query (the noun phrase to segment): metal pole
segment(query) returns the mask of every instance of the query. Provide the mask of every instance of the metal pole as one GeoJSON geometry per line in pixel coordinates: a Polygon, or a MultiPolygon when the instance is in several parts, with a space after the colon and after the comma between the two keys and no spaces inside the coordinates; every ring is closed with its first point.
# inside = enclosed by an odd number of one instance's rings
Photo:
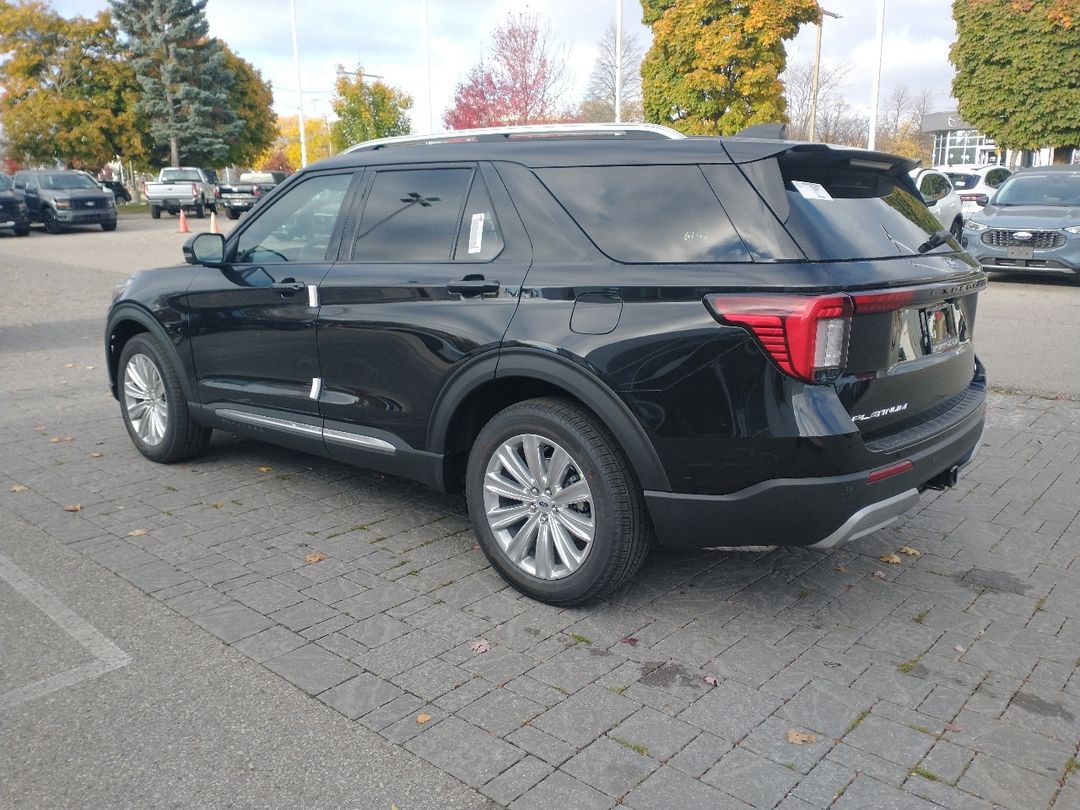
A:
{"type": "Polygon", "coordinates": [[[297,38],[297,32],[295,0],[290,0],[293,54],[297,80],[298,112],[299,133],[301,153],[301,167],[307,167],[307,153],[305,127],[303,107],[303,97],[299,56],[297,38]]]}
{"type": "Polygon", "coordinates": [[[615,54],[615,88],[614,111],[614,120],[617,124],[621,122],[622,64],[622,41],[623,19],[623,5],[622,0],[616,0],[616,31],[615,54]]]}
{"type": "Polygon", "coordinates": [[[877,45],[877,57],[874,68],[871,101],[871,106],[869,126],[868,149],[876,149],[876,131],[878,111],[884,36],[885,0],[878,0],[877,19],[877,31],[876,35],[877,45]]]}
{"type": "Polygon", "coordinates": [[[816,120],[818,100],[821,48],[823,21],[825,16],[829,16],[839,20],[840,15],[820,8],[822,17],[817,26],[815,59],[813,69],[810,117],[807,136],[807,140],[814,141],[816,137],[816,120]]]}
{"type": "Polygon", "coordinates": [[[422,0],[423,32],[423,47],[426,72],[427,92],[429,126],[428,133],[434,133],[434,117],[432,91],[430,50],[428,4],[427,0],[422,0]]]}

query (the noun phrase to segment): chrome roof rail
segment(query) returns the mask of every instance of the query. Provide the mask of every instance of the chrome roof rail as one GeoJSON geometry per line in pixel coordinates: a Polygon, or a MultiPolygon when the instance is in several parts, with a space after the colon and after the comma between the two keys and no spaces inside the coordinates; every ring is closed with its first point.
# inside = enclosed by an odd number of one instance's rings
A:
{"type": "Polygon", "coordinates": [[[661,125],[637,123],[607,123],[587,124],[575,123],[514,126],[453,130],[442,133],[398,136],[370,140],[347,148],[342,154],[395,147],[470,142],[504,142],[536,138],[569,139],[609,138],[642,139],[680,139],[686,137],[676,130],[661,125]]]}

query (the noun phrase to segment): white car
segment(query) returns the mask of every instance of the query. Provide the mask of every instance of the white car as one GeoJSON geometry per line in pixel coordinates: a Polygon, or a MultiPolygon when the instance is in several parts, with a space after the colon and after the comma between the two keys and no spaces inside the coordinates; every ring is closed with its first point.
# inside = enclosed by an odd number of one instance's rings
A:
{"type": "Polygon", "coordinates": [[[957,166],[936,167],[948,176],[961,199],[963,214],[965,219],[978,212],[989,200],[1000,186],[1012,173],[1009,169],[998,165],[978,166],[957,166]]]}
{"type": "Polygon", "coordinates": [[[959,241],[963,234],[963,221],[962,202],[948,177],[942,172],[936,169],[916,168],[909,173],[927,205],[928,209],[940,222],[943,229],[949,231],[959,241]]]}

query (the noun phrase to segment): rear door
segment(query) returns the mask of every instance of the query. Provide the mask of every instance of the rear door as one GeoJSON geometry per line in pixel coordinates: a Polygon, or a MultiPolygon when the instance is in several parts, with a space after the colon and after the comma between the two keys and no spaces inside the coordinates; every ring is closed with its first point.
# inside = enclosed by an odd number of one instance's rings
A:
{"type": "Polygon", "coordinates": [[[384,166],[370,171],[360,205],[361,213],[343,237],[342,257],[323,282],[318,325],[322,378],[321,411],[326,420],[328,449],[343,458],[370,449],[363,436],[422,449],[426,443],[426,428],[433,404],[448,376],[472,359],[497,349],[514,312],[531,253],[523,227],[497,174],[487,165],[456,163],[418,166],[384,166]]]}

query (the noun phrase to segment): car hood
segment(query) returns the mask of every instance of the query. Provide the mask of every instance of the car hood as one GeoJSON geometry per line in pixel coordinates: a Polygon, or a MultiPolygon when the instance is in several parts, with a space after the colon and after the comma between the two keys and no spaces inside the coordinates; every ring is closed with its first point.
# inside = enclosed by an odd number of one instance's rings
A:
{"type": "Polygon", "coordinates": [[[42,197],[53,198],[59,197],[73,199],[104,199],[108,193],[111,197],[112,193],[99,189],[78,189],[42,189],[40,193],[42,197]]]}
{"type": "Polygon", "coordinates": [[[1043,229],[1048,228],[1063,228],[1080,224],[1080,207],[1056,206],[1011,206],[987,205],[981,212],[971,214],[971,219],[991,227],[1043,229]]]}

